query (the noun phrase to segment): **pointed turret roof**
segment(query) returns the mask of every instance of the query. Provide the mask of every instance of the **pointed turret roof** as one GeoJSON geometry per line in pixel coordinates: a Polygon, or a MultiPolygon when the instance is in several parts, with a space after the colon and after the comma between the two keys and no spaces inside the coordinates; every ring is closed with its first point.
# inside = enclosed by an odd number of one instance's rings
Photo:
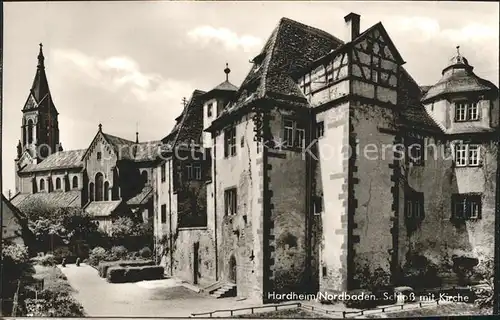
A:
{"type": "Polygon", "coordinates": [[[445,95],[456,93],[461,93],[485,91],[498,90],[494,84],[487,80],[478,77],[473,71],[473,66],[470,65],[468,61],[459,51],[460,46],[456,46],[457,54],[450,60],[450,64],[442,70],[442,78],[428,90],[422,100],[425,103],[445,95]]]}
{"type": "Polygon", "coordinates": [[[23,111],[25,111],[38,108],[42,109],[46,109],[51,108],[51,111],[57,113],[57,111],[54,105],[50,92],[47,78],[46,74],[44,61],[45,59],[43,52],[43,44],[40,43],[39,53],[37,58],[38,62],[35,76],[30,90],[30,94],[24,106],[23,111]]]}

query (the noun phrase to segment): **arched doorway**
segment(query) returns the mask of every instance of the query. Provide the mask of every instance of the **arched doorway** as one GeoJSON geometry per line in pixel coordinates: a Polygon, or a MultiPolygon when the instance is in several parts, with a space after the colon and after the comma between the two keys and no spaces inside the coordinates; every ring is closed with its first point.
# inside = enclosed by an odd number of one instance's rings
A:
{"type": "Polygon", "coordinates": [[[229,270],[228,275],[229,281],[233,282],[235,285],[237,282],[237,267],[236,260],[233,254],[230,258],[229,261],[229,270]]]}

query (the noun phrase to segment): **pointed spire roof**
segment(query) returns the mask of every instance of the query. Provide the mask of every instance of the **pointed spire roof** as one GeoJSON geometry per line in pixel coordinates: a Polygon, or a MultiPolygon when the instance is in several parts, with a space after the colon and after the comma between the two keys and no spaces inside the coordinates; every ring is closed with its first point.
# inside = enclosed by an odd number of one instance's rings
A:
{"type": "Polygon", "coordinates": [[[38,61],[35,76],[30,90],[30,94],[26,103],[23,109],[24,111],[36,108],[48,109],[49,107],[57,114],[50,92],[47,78],[45,68],[45,59],[43,51],[43,45],[41,42],[39,45],[39,52],[37,58],[38,61]]]}

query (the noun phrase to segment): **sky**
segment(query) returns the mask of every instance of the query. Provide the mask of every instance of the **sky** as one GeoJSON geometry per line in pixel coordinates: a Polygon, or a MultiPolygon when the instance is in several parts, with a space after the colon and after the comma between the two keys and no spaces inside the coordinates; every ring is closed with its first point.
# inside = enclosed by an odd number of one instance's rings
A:
{"type": "Polygon", "coordinates": [[[444,68],[455,53],[457,45],[479,76],[499,85],[499,4],[492,2],[365,2],[164,2],[160,1],[148,2],[82,2],[4,2],[3,107],[2,149],[3,193],[7,195],[9,189],[14,189],[16,146],[21,134],[22,108],[28,96],[36,69],[39,43],[43,43],[47,76],[52,96],[59,113],[60,140],[65,150],[88,148],[101,123],[104,132],[134,140],[137,126],[140,141],[159,140],[170,132],[176,116],[182,111],[182,97],[188,97],[195,89],[209,90],[225,80],[224,68],[227,61],[231,70],[229,80],[238,87],[251,67],[250,60],[259,53],[280,18],[285,17],[319,28],[343,39],[345,33],[344,16],[351,12],[361,15],[361,32],[378,22],[382,22],[406,63],[405,68],[420,85],[432,85],[438,81],[444,68]]]}

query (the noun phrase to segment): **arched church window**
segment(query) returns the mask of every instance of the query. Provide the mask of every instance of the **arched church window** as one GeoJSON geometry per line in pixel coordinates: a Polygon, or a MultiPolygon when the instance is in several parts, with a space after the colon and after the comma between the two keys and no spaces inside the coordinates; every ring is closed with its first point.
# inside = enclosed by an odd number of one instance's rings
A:
{"type": "Polygon", "coordinates": [[[32,143],[33,141],[33,127],[34,125],[32,120],[30,119],[28,122],[28,143],[32,143]]]}
{"type": "Polygon", "coordinates": [[[108,201],[109,199],[109,194],[110,190],[109,183],[107,180],[104,184],[104,201],[108,201]]]}
{"type": "Polygon", "coordinates": [[[42,179],[40,181],[40,191],[46,190],[45,189],[45,181],[46,180],[42,179]]]}
{"type": "Polygon", "coordinates": [[[95,197],[95,201],[102,201],[103,199],[103,182],[104,184],[103,178],[103,174],[99,172],[99,173],[96,174],[95,181],[96,186],[95,197]]]}
{"type": "Polygon", "coordinates": [[[74,176],[72,180],[72,188],[78,188],[78,177],[76,176],[74,176]]]}
{"type": "Polygon", "coordinates": [[[94,183],[91,182],[89,185],[89,198],[91,202],[94,201],[94,183]]]}
{"type": "Polygon", "coordinates": [[[60,190],[61,188],[61,180],[60,178],[56,178],[56,190],[60,190]]]}

